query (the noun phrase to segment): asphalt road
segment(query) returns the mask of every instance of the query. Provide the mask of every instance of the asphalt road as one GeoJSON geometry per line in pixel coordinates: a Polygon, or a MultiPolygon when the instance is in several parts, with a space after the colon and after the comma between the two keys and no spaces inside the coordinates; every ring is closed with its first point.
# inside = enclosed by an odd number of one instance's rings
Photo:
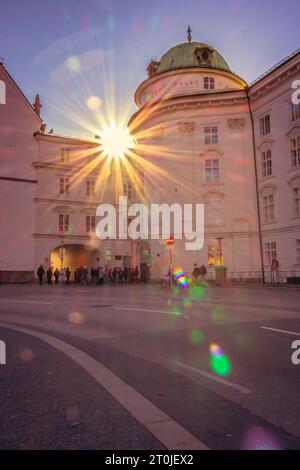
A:
{"type": "Polygon", "coordinates": [[[114,286],[27,286],[1,285],[0,290],[0,339],[6,344],[6,365],[0,365],[1,384],[0,391],[1,414],[0,427],[0,449],[205,449],[300,449],[300,407],[299,403],[300,367],[291,362],[291,343],[300,336],[300,290],[268,288],[207,288],[190,291],[171,292],[154,285],[114,286]]]}

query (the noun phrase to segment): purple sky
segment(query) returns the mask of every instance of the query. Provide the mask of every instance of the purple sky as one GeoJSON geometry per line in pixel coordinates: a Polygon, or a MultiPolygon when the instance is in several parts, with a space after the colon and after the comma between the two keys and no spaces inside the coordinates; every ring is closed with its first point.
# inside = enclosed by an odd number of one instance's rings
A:
{"type": "Polygon", "coordinates": [[[31,102],[35,94],[39,92],[43,103],[42,116],[49,128],[54,127],[55,131],[69,134],[86,133],[85,128],[90,123],[97,127],[97,121],[94,115],[86,106],[86,100],[92,95],[98,95],[102,102],[102,112],[105,117],[108,113],[106,102],[115,98],[114,110],[117,116],[125,112],[129,115],[135,109],[133,94],[139,83],[146,78],[146,68],[151,58],[157,59],[173,45],[185,41],[187,25],[192,24],[193,40],[206,42],[216,47],[225,58],[233,71],[250,82],[299,47],[299,28],[300,0],[287,0],[283,2],[271,0],[216,0],[212,1],[192,0],[48,0],[0,0],[0,56],[4,57],[6,67],[31,102]]]}

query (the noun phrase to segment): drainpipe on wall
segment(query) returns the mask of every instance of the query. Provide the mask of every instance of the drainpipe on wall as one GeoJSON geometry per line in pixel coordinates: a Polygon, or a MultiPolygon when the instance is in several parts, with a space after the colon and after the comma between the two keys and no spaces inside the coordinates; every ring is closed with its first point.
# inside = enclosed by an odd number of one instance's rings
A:
{"type": "Polygon", "coordinates": [[[262,278],[263,283],[265,283],[265,273],[264,264],[263,245],[262,241],[261,220],[260,205],[259,201],[258,184],[258,175],[257,168],[256,149],[255,140],[254,121],[250,102],[249,91],[249,87],[245,88],[246,93],[249,111],[250,115],[252,131],[252,140],[254,160],[255,177],[256,189],[256,197],[258,216],[259,234],[260,252],[261,256],[262,278]]]}

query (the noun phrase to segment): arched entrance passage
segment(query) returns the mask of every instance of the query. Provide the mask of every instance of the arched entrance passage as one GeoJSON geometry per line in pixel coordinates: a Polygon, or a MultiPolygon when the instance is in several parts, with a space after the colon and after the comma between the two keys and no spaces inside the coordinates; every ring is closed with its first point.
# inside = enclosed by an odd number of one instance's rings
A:
{"type": "Polygon", "coordinates": [[[72,275],[73,276],[75,269],[81,266],[85,266],[85,265],[89,268],[100,264],[100,254],[99,250],[85,245],[75,244],[63,244],[63,247],[61,246],[56,247],[51,253],[51,263],[54,269],[64,267],[69,267],[72,275]]]}

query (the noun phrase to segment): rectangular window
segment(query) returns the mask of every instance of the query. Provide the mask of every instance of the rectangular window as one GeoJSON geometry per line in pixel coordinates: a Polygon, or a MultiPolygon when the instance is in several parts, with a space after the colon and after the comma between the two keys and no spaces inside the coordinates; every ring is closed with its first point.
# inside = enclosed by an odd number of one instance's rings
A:
{"type": "Polygon", "coordinates": [[[123,192],[124,196],[126,196],[129,198],[127,199],[132,199],[132,187],[130,183],[124,183],[123,186],[123,192]]]}
{"type": "Polygon", "coordinates": [[[206,203],[205,204],[205,222],[210,225],[214,225],[222,223],[221,222],[221,208],[220,201],[210,201],[206,203]]]}
{"type": "Polygon", "coordinates": [[[272,222],[274,221],[274,195],[272,194],[270,194],[263,197],[263,218],[265,223],[272,222]]]}
{"type": "Polygon", "coordinates": [[[215,256],[216,258],[216,246],[214,245],[208,245],[208,263],[207,261],[208,266],[214,266],[216,263],[215,256]]]}
{"type": "Polygon", "coordinates": [[[296,242],[296,263],[299,264],[300,264],[300,239],[297,239],[296,242]]]}
{"type": "Polygon", "coordinates": [[[300,104],[292,104],[291,107],[291,121],[294,121],[300,118],[300,104]]]}
{"type": "Polygon", "coordinates": [[[94,232],[95,230],[96,223],[95,220],[95,216],[91,216],[90,215],[86,216],[86,231],[87,233],[94,232]]]}
{"type": "Polygon", "coordinates": [[[298,187],[294,187],[293,190],[293,213],[295,217],[296,217],[300,216],[300,186],[298,187]]]}
{"type": "Polygon", "coordinates": [[[211,90],[215,89],[215,79],[213,77],[209,77],[205,76],[204,79],[203,83],[204,89],[211,90]]]}
{"type": "Polygon", "coordinates": [[[294,137],[296,138],[291,139],[290,144],[291,157],[292,167],[295,167],[300,166],[300,136],[294,137]]]}
{"type": "Polygon", "coordinates": [[[86,195],[90,197],[96,196],[95,195],[95,181],[93,180],[87,180],[86,185],[86,195]]]}
{"type": "Polygon", "coordinates": [[[272,158],[271,149],[269,149],[264,152],[263,151],[261,155],[262,161],[262,176],[264,177],[273,175],[272,174],[272,158]]]}
{"type": "Polygon", "coordinates": [[[68,177],[60,177],[59,186],[59,190],[60,194],[69,194],[70,188],[70,178],[68,177]]]}
{"type": "Polygon", "coordinates": [[[60,151],[60,158],[62,163],[69,163],[70,161],[70,148],[61,148],[60,151]]]}
{"type": "Polygon", "coordinates": [[[205,162],[205,181],[208,182],[219,182],[220,178],[220,176],[219,159],[206,159],[205,162]]]}
{"type": "Polygon", "coordinates": [[[59,214],[59,232],[68,232],[69,230],[69,215],[67,214],[59,214]]]}
{"type": "Polygon", "coordinates": [[[271,131],[270,120],[270,116],[271,115],[267,114],[259,120],[260,134],[262,136],[264,136],[270,133],[271,131]]]}
{"type": "Polygon", "coordinates": [[[216,126],[205,126],[204,129],[204,144],[218,144],[218,127],[216,126]]]}
{"type": "Polygon", "coordinates": [[[276,260],[277,258],[277,251],[276,242],[269,242],[265,244],[266,262],[267,265],[271,265],[273,260],[276,260]]]}

